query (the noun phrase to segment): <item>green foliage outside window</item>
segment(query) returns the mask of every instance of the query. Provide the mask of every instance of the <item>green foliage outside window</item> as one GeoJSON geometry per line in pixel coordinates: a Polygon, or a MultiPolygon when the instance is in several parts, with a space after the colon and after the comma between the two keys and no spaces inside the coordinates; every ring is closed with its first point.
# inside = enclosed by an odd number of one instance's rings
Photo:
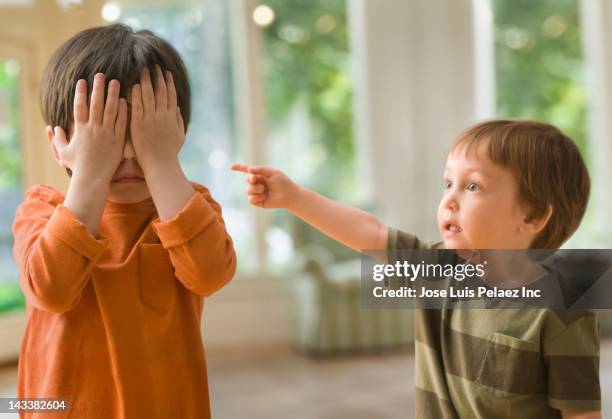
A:
{"type": "Polygon", "coordinates": [[[11,231],[12,215],[17,204],[21,179],[21,155],[19,137],[20,119],[18,101],[18,90],[19,64],[14,60],[0,60],[0,196],[3,206],[0,210],[0,313],[20,309],[25,306],[24,298],[17,283],[16,272],[11,256],[12,240],[11,231]]]}
{"type": "Polygon", "coordinates": [[[575,141],[585,156],[587,156],[586,114],[587,110],[586,97],[583,82],[583,62],[578,0],[539,0],[535,2],[531,0],[492,0],[495,28],[495,49],[498,117],[503,117],[536,119],[548,122],[560,128],[575,141]]]}
{"type": "Polygon", "coordinates": [[[0,313],[3,313],[24,308],[25,306],[25,300],[23,294],[22,294],[17,282],[0,282],[0,313]]]}
{"type": "MultiPolygon", "coordinates": [[[[358,203],[359,195],[356,182],[353,119],[351,66],[346,0],[264,0],[260,4],[267,6],[274,12],[274,19],[269,26],[262,28],[264,89],[269,136],[267,146],[268,164],[287,170],[289,175],[297,181],[327,196],[346,202],[358,203]],[[297,106],[305,120],[296,129],[307,131],[296,134],[295,127],[287,127],[297,106]]],[[[283,211],[272,213],[272,225],[280,228],[291,236],[294,250],[309,245],[318,244],[328,249],[339,259],[355,257],[354,253],[283,211]]],[[[271,257],[269,268],[274,272],[284,273],[290,265],[291,258],[280,263],[271,257]]],[[[273,256],[281,251],[274,240],[270,240],[269,255],[273,256]]]]}
{"type": "Polygon", "coordinates": [[[350,76],[350,61],[347,24],[346,0],[270,0],[263,2],[275,12],[275,19],[264,31],[264,66],[266,103],[269,123],[272,129],[287,118],[288,112],[297,101],[305,102],[311,126],[308,148],[319,152],[320,158],[315,160],[315,167],[309,167],[311,175],[306,181],[308,185],[329,196],[351,200],[355,199],[354,149],[352,119],[352,82],[350,76]]]}
{"type": "Polygon", "coordinates": [[[0,189],[4,189],[19,184],[21,176],[20,170],[21,168],[20,161],[21,157],[18,139],[19,134],[18,130],[19,126],[19,110],[17,106],[18,84],[18,76],[19,66],[15,60],[0,60],[0,189]]]}
{"type": "MultiPolygon", "coordinates": [[[[296,103],[302,104],[307,112],[310,128],[305,149],[319,157],[308,166],[309,177],[300,180],[323,194],[348,202],[358,201],[358,186],[355,181],[355,155],[352,107],[352,87],[346,0],[263,0],[274,12],[274,19],[269,26],[262,28],[264,83],[268,123],[271,131],[285,123],[296,103]]],[[[586,156],[586,99],[582,81],[582,54],[577,0],[491,0],[494,12],[497,107],[499,117],[530,118],[548,121],[558,126],[573,138],[586,156]]],[[[132,25],[142,12],[142,23],[178,44],[190,70],[204,68],[211,72],[209,56],[202,53],[200,25],[213,23],[200,8],[166,7],[159,10],[133,6],[123,5],[123,21],[132,25]],[[181,26],[174,26],[178,22],[188,22],[181,26]]],[[[189,156],[198,156],[194,172],[210,181],[211,173],[201,165],[202,156],[209,155],[213,142],[209,137],[228,138],[234,135],[225,122],[218,131],[203,127],[216,126],[220,116],[212,111],[219,106],[219,97],[231,97],[231,86],[223,86],[223,94],[217,93],[209,103],[194,103],[195,118],[189,134],[195,138],[191,147],[202,150],[185,153],[185,159],[191,164],[189,156]]],[[[14,105],[7,114],[8,121],[0,121],[0,189],[14,184],[20,179],[20,153],[17,140],[18,110],[14,105]]],[[[17,103],[17,77],[12,64],[0,61],[0,91],[9,103],[17,103]]],[[[292,232],[298,244],[317,242],[314,232],[299,224],[292,223],[278,211],[274,223],[292,232]]],[[[0,311],[13,303],[6,303],[17,289],[15,283],[6,289],[0,281],[0,311]]],[[[211,93],[211,84],[199,85],[201,76],[192,73],[193,89],[211,93]]],[[[284,147],[272,141],[267,146],[272,154],[284,147]]],[[[231,141],[222,147],[233,157],[235,144],[231,141]]],[[[228,108],[229,119],[233,118],[231,106],[224,102],[221,107],[228,108]]],[[[270,155],[269,163],[275,163],[279,155],[270,155]]],[[[232,193],[232,201],[239,198],[232,193]]]]}

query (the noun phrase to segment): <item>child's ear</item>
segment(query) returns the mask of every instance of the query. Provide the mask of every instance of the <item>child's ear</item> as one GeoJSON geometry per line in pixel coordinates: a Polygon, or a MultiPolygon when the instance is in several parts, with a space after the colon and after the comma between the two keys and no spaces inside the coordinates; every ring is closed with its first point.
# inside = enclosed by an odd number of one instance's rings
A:
{"type": "Polygon", "coordinates": [[[53,140],[54,138],[54,133],[53,128],[49,125],[47,125],[45,129],[46,136],[50,144],[54,157],[60,166],[65,167],[65,166],[60,157],[56,147],[53,140]]]}
{"type": "Polygon", "coordinates": [[[545,213],[538,217],[530,216],[531,215],[526,216],[522,223],[520,227],[521,233],[529,235],[535,235],[542,231],[545,227],[550,219],[552,215],[553,209],[551,205],[549,204],[546,209],[545,213]]]}

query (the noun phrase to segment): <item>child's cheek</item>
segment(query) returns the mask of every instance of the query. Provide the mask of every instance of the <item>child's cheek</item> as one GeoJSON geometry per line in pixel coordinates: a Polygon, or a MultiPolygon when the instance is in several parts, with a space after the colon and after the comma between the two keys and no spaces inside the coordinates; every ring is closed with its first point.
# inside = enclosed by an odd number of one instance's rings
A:
{"type": "Polygon", "coordinates": [[[441,226],[442,224],[443,216],[442,218],[443,211],[441,206],[439,206],[436,214],[438,226],[441,226]]]}

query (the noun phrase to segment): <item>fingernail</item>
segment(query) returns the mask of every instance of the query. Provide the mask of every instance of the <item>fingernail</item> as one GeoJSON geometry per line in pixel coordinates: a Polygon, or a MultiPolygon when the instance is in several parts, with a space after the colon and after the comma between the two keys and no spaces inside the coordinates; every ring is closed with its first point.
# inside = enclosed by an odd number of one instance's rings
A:
{"type": "Polygon", "coordinates": [[[97,73],[95,76],[95,78],[99,80],[103,80],[105,76],[103,73],[97,73]]]}
{"type": "Polygon", "coordinates": [[[54,136],[57,136],[58,125],[57,127],[56,125],[53,130],[54,136]]]}

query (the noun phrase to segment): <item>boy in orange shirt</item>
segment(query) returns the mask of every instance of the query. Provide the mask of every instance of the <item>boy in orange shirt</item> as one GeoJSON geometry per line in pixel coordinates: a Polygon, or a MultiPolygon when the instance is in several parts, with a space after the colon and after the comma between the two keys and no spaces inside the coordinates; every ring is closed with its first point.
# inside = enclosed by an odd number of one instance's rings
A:
{"type": "Polygon", "coordinates": [[[13,228],[15,240],[14,255],[21,272],[20,285],[26,297],[28,321],[21,349],[18,376],[18,398],[48,397],[66,400],[69,407],[62,418],[209,418],[210,412],[205,360],[200,329],[203,300],[232,279],[236,268],[236,256],[221,215],[221,209],[204,186],[188,181],[178,161],[190,115],[190,87],[184,64],[175,49],[149,31],[132,32],[127,26],[114,25],[85,30],[68,41],[57,51],[46,68],[41,88],[41,99],[47,134],[54,156],[71,177],[66,195],[44,185],[31,186],[17,212],[13,228]]]}

